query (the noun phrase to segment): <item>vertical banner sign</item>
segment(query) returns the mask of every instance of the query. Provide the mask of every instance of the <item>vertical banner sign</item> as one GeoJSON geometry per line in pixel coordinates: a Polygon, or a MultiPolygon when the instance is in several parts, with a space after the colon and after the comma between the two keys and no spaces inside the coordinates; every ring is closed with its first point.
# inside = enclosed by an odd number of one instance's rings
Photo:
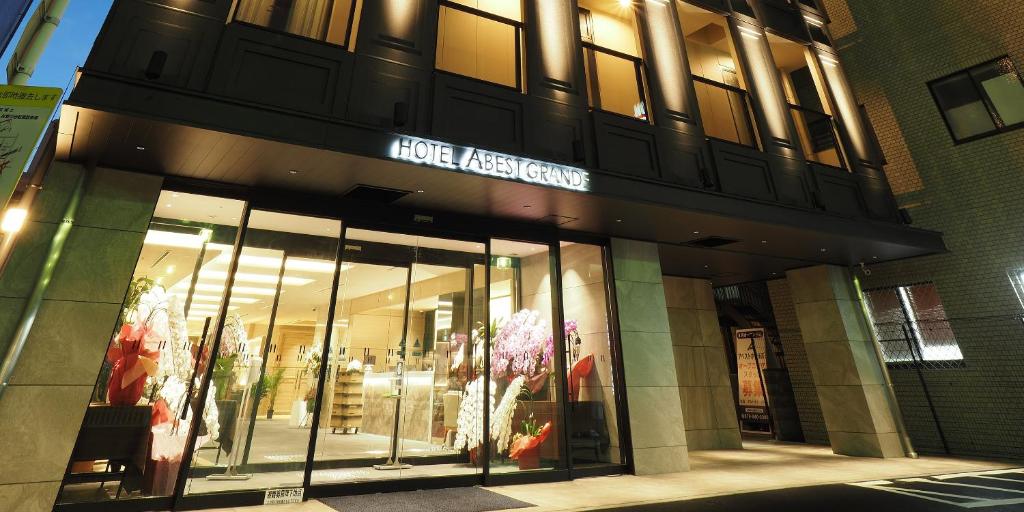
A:
{"type": "Polygon", "coordinates": [[[0,212],[5,209],[27,164],[30,157],[62,94],[62,89],[24,86],[0,85],[0,212]]]}
{"type": "Polygon", "coordinates": [[[762,388],[762,372],[766,366],[765,347],[765,332],[762,327],[752,329],[739,329],[735,331],[734,336],[737,358],[738,386],[738,401],[740,409],[741,425],[762,424],[768,426],[767,404],[765,402],[765,394],[762,388]]]}

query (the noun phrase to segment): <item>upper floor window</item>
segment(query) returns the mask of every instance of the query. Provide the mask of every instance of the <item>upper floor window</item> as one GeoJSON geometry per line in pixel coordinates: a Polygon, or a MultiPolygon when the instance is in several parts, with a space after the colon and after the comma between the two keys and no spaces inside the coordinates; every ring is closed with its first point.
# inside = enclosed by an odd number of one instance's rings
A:
{"type": "Polygon", "coordinates": [[[738,67],[738,59],[725,17],[680,1],[677,5],[685,41],[687,57],[692,74],[705,134],[710,137],[756,147],[756,137],[749,101],[742,74],[738,67]]]}
{"type": "Polygon", "coordinates": [[[805,45],[767,33],[767,38],[774,62],[777,67],[791,115],[793,118],[802,149],[807,160],[835,167],[844,167],[843,157],[830,107],[826,98],[824,80],[809,49],[805,45]]]}
{"type": "Polygon", "coordinates": [[[634,5],[628,0],[581,0],[579,4],[580,26],[589,95],[589,103],[592,108],[649,121],[643,74],[643,64],[635,21],[634,5]]]}
{"type": "Polygon", "coordinates": [[[356,0],[238,0],[234,17],[236,21],[248,23],[279,31],[343,46],[348,46],[356,15],[356,0]]]}
{"type": "Polygon", "coordinates": [[[436,57],[436,68],[445,71],[521,90],[522,73],[521,66],[522,44],[522,6],[520,0],[440,0],[436,57]]]}
{"type": "Polygon", "coordinates": [[[965,142],[1024,126],[1024,88],[1020,74],[1009,57],[1005,56],[930,82],[929,87],[952,136],[957,143],[965,142]]]}
{"type": "Polygon", "coordinates": [[[948,366],[952,363],[959,364],[964,359],[936,288],[932,282],[869,290],[863,292],[873,330],[882,348],[883,355],[887,363],[909,363],[935,367],[948,366]]]}

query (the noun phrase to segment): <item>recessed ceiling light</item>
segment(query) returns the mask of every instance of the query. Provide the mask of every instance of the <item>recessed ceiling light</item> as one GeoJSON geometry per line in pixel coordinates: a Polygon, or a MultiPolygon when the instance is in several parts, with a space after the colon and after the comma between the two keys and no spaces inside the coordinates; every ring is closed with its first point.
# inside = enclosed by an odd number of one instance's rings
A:
{"type": "Polygon", "coordinates": [[[622,221],[622,219],[616,219],[616,220],[617,223],[621,223],[622,221]]]}
{"type": "Polygon", "coordinates": [[[298,174],[299,171],[294,169],[292,169],[288,171],[289,174],[294,175],[298,174]]]}
{"type": "Polygon", "coordinates": [[[139,151],[143,151],[147,148],[144,147],[146,146],[138,145],[134,148],[139,151]]]}
{"type": "Polygon", "coordinates": [[[164,205],[166,206],[165,207],[169,208],[172,207],[172,204],[168,203],[164,205]]]}
{"type": "Polygon", "coordinates": [[[700,232],[698,231],[693,231],[693,234],[698,235],[696,234],[700,234],[700,232]]]}
{"type": "Polygon", "coordinates": [[[825,248],[821,248],[820,251],[823,252],[827,252],[827,249],[825,248]]]}
{"type": "Polygon", "coordinates": [[[878,257],[876,256],[872,256],[872,259],[878,259],[878,257]]]}
{"type": "Polygon", "coordinates": [[[172,197],[175,198],[177,198],[181,195],[178,193],[172,193],[172,197]]]}
{"type": "Polygon", "coordinates": [[[415,192],[420,193],[424,193],[424,190],[418,190],[415,192]]]}
{"type": "Polygon", "coordinates": [[[530,208],[533,206],[529,205],[523,205],[523,208],[530,208]]]}
{"type": "Polygon", "coordinates": [[[761,244],[767,244],[767,240],[761,240],[761,244]]]}

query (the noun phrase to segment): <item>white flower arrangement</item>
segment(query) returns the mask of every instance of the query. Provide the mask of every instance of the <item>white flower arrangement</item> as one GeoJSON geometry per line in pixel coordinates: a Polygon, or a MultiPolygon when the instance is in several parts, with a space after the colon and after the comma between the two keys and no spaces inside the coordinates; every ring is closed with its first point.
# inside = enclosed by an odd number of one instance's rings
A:
{"type": "MultiPolygon", "coordinates": [[[[465,391],[457,419],[458,429],[454,443],[454,449],[459,450],[465,448],[469,450],[476,448],[481,445],[484,437],[483,428],[483,414],[482,416],[484,397],[483,393],[484,385],[484,379],[482,375],[466,385],[465,391]]],[[[490,382],[490,408],[493,415],[494,409],[494,395],[496,391],[496,383],[490,382]]]]}
{"type": "Polygon", "coordinates": [[[496,449],[499,454],[504,453],[508,448],[513,432],[512,423],[512,419],[518,403],[518,398],[525,384],[526,378],[521,375],[515,378],[510,384],[506,390],[499,405],[491,416],[491,437],[495,444],[496,449]]]}

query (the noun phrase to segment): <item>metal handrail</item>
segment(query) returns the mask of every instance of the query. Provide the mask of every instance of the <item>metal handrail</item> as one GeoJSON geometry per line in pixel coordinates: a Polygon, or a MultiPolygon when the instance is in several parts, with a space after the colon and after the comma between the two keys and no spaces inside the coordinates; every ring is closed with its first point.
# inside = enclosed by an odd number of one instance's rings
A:
{"type": "MultiPolygon", "coordinates": [[[[787,102],[789,109],[797,112],[804,117],[804,123],[808,122],[806,115],[809,114],[816,116],[823,120],[826,120],[830,128],[830,133],[834,149],[836,152],[839,163],[839,167],[843,169],[847,168],[845,157],[841,148],[840,141],[835,120],[833,116],[827,113],[818,110],[787,102]]],[[[830,164],[821,164],[825,166],[830,164]]]]}
{"type": "Polygon", "coordinates": [[[693,74],[692,77],[694,81],[728,90],[746,96],[749,94],[745,89],[709,79],[699,75],[693,74]]]}
{"type": "MultiPolygon", "coordinates": [[[[699,75],[692,75],[692,78],[695,83],[701,83],[711,87],[715,87],[737,95],[742,103],[744,120],[746,125],[747,136],[751,142],[748,144],[738,141],[734,141],[726,140],[727,142],[734,143],[747,147],[759,148],[758,134],[753,115],[749,92],[742,88],[713,80],[707,78],[699,75]]],[[[713,136],[707,135],[710,139],[723,140],[713,136]]]]}
{"type": "Polygon", "coordinates": [[[525,23],[521,21],[508,18],[483,10],[449,0],[438,0],[439,6],[451,8],[457,10],[480,17],[508,25],[514,26],[516,28],[521,29],[525,28],[525,23]]]}

